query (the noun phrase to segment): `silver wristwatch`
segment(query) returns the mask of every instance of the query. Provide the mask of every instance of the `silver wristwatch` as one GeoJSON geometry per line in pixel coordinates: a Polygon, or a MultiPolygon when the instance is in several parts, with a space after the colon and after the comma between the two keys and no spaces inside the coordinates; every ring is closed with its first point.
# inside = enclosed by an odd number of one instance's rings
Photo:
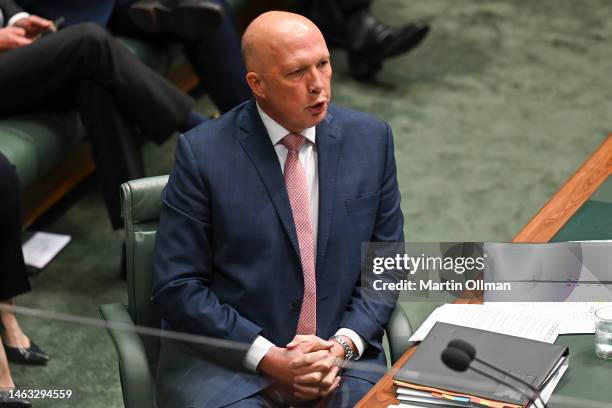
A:
{"type": "Polygon", "coordinates": [[[329,340],[333,340],[339,343],[342,347],[344,351],[344,357],[346,361],[351,360],[354,358],[354,354],[352,349],[346,340],[339,336],[335,335],[334,335],[329,338],[329,340]]]}

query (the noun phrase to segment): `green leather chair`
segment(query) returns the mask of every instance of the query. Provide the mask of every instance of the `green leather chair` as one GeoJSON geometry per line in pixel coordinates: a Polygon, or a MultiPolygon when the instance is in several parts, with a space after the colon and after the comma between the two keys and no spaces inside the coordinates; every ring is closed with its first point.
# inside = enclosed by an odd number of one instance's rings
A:
{"type": "MultiPolygon", "coordinates": [[[[161,206],[161,192],[168,180],[168,176],[159,176],[130,181],[121,185],[126,237],[126,261],[128,293],[128,305],[118,304],[108,304],[100,307],[101,316],[108,322],[116,323],[118,327],[109,328],[108,332],[116,348],[119,359],[119,369],[125,408],[143,408],[154,407],[154,385],[159,347],[158,338],[154,336],[140,335],[128,329],[135,325],[158,329],[160,325],[160,318],[150,301],[155,237],[161,206]]],[[[391,361],[395,362],[411,344],[408,340],[412,333],[410,323],[402,307],[398,306],[392,316],[387,332],[391,361]]]]}

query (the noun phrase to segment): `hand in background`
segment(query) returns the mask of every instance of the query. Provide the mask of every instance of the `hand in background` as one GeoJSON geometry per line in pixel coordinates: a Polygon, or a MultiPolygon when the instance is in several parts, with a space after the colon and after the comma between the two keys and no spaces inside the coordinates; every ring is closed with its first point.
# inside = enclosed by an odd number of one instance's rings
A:
{"type": "Polygon", "coordinates": [[[55,31],[56,29],[52,21],[34,15],[30,15],[30,16],[22,18],[13,23],[13,26],[21,28],[25,31],[27,37],[31,39],[36,39],[36,37],[49,31],[55,31]]]}
{"type": "Polygon", "coordinates": [[[327,341],[315,336],[312,335],[308,336],[296,336],[286,347],[290,350],[301,351],[302,355],[294,359],[291,363],[291,367],[294,377],[293,387],[297,398],[308,400],[325,397],[335,390],[339,385],[340,379],[339,375],[340,369],[340,364],[344,358],[344,351],[340,344],[334,341],[327,341]]]}
{"type": "Polygon", "coordinates": [[[29,44],[33,41],[26,36],[26,31],[22,28],[11,26],[4,28],[0,28],[0,51],[4,51],[19,48],[29,44]]]}

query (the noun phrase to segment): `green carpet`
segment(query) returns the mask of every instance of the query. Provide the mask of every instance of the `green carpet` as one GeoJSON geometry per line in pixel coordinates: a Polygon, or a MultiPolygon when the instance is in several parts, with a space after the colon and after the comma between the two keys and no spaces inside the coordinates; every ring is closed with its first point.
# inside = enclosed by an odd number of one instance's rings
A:
{"type": "MultiPolygon", "coordinates": [[[[472,0],[383,0],[375,2],[374,11],[385,21],[396,24],[415,19],[427,19],[433,27],[430,36],[418,50],[386,63],[377,84],[359,84],[347,76],[345,54],[333,51],[334,81],[333,98],[336,103],[374,113],[391,123],[394,133],[407,241],[508,241],[597,147],[611,130],[612,64],[609,41],[612,36],[612,11],[607,0],[508,0],[504,1],[472,0]]],[[[120,235],[111,231],[93,178],[74,193],[35,227],[72,235],[72,241],[43,273],[32,280],[34,291],[17,299],[20,305],[97,318],[98,304],[126,301],[125,284],[119,279],[120,235]]],[[[35,407],[75,406],[98,407],[122,407],[116,356],[110,340],[103,330],[27,317],[20,318],[26,330],[53,358],[46,368],[13,366],[15,380],[26,389],[72,389],[73,395],[69,401],[35,400],[35,407]]],[[[148,174],[165,174],[171,167],[175,138],[161,148],[147,146],[148,174]]],[[[419,321],[431,305],[411,305],[414,320],[419,321]]],[[[212,113],[211,104],[204,99],[199,105],[201,112],[212,113]]]]}

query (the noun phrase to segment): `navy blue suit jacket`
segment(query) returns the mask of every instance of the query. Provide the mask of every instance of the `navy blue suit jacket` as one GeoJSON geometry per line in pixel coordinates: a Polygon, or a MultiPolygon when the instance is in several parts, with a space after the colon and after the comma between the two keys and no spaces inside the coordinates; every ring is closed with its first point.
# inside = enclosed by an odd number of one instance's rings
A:
{"type": "MultiPolygon", "coordinates": [[[[295,335],[303,291],[303,276],[299,259],[297,238],[288,197],[279,161],[252,99],[219,118],[206,123],[180,137],[174,167],[163,195],[163,208],[157,237],[153,297],[167,328],[245,343],[246,349],[259,334],[280,346],[287,344],[295,335]]],[[[369,115],[331,105],[324,121],[317,126],[316,141],[320,198],[316,264],[317,288],[317,336],[327,338],[341,327],[350,328],[364,338],[368,346],[360,361],[385,365],[382,343],[383,332],[394,306],[390,303],[369,302],[360,295],[360,251],[362,241],[403,241],[403,217],[401,212],[391,129],[386,123],[369,115]]],[[[270,383],[262,376],[246,372],[242,367],[243,352],[233,359],[218,352],[210,353],[170,342],[162,342],[158,383],[160,405],[179,406],[222,406],[258,392],[270,383]]],[[[350,370],[346,373],[375,382],[380,374],[350,370]]]]}

